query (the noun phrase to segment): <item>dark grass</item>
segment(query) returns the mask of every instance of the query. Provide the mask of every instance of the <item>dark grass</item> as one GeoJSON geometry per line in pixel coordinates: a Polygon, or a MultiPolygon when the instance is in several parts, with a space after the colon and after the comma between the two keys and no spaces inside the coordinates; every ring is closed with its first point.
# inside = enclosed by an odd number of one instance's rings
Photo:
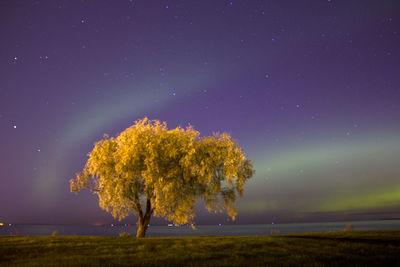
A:
{"type": "Polygon", "coordinates": [[[210,237],[152,237],[139,239],[134,237],[72,236],[22,236],[0,237],[0,266],[117,266],[241,266],[265,266],[269,265],[288,266],[305,266],[400,266],[400,231],[352,231],[350,232],[319,233],[278,236],[210,237]]]}

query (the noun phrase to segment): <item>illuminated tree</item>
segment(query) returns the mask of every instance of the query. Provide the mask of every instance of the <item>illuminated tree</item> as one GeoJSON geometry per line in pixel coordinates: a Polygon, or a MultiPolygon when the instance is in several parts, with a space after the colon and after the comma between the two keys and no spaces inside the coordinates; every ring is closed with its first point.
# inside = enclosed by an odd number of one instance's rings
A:
{"type": "Polygon", "coordinates": [[[194,208],[196,199],[202,198],[208,211],[221,212],[226,209],[229,216],[234,220],[237,213],[233,205],[238,195],[242,196],[244,186],[247,179],[251,178],[254,172],[250,161],[246,159],[242,150],[231,138],[228,134],[215,134],[210,137],[199,137],[199,133],[189,126],[185,129],[178,127],[172,130],[168,130],[166,124],[144,118],[125,130],[116,138],[108,137],[95,143],[93,150],[88,154],[89,158],[83,170],[70,180],[71,191],[77,193],[84,188],[89,189],[99,197],[99,206],[120,220],[133,213],[139,217],[137,237],[144,237],[152,215],[164,218],[177,224],[194,224],[194,208]]]}

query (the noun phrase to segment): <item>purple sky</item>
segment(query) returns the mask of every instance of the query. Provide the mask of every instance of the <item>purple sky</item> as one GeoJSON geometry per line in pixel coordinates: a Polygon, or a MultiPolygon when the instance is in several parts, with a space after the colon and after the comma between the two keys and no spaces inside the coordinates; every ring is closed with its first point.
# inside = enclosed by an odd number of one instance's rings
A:
{"type": "MultiPolygon", "coordinates": [[[[239,212],[238,223],[252,223],[394,218],[400,218],[400,7],[399,1],[329,0],[299,1],[228,1],[216,0],[194,1],[97,0],[77,1],[19,1],[5,0],[0,3],[0,182],[0,221],[16,223],[75,223],[114,222],[111,216],[98,208],[97,197],[86,191],[76,196],[69,192],[69,179],[84,166],[86,155],[104,132],[114,136],[144,116],[166,121],[170,128],[191,124],[205,136],[217,131],[229,132],[239,143],[255,165],[256,175],[246,186],[244,198],[236,202],[239,212]]],[[[212,223],[226,220],[226,215],[208,215],[200,205],[196,222],[212,223]]],[[[134,216],[125,221],[136,222],[134,216]]]]}

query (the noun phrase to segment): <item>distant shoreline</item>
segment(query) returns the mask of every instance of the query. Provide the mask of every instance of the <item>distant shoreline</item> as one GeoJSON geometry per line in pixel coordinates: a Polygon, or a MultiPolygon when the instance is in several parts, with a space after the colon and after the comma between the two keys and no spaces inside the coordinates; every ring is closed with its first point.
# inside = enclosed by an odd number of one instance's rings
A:
{"type": "MultiPolygon", "coordinates": [[[[350,221],[313,223],[301,223],[281,224],[277,223],[273,224],[246,224],[226,225],[222,224],[216,225],[196,225],[196,229],[192,229],[190,226],[170,227],[166,225],[158,226],[150,225],[146,235],[154,237],[179,236],[260,236],[269,235],[272,231],[281,235],[290,234],[298,234],[312,232],[339,232],[345,229],[360,230],[400,230],[400,220],[376,220],[374,221],[350,221]]],[[[117,236],[122,233],[127,233],[131,235],[135,235],[137,230],[136,224],[104,225],[95,226],[91,225],[50,225],[24,224],[22,225],[10,225],[0,226],[0,236],[20,235],[23,236],[47,236],[55,232],[59,235],[68,236],[68,235],[89,236],[117,236]]]]}
{"type": "MultiPolygon", "coordinates": [[[[274,222],[274,224],[286,225],[293,224],[309,224],[330,223],[334,223],[361,222],[384,221],[393,221],[400,220],[400,216],[399,218],[380,218],[372,220],[342,220],[320,221],[310,221],[288,222],[274,222]]],[[[5,227],[9,224],[14,225],[57,225],[64,226],[62,225],[81,226],[111,226],[112,224],[115,226],[124,226],[126,223],[103,223],[98,225],[90,223],[15,223],[3,222],[5,227]]],[[[226,226],[253,225],[269,225],[273,222],[253,223],[235,223],[230,222],[222,224],[226,226]]],[[[194,224],[197,226],[214,226],[219,224],[215,223],[213,224],[194,224]]],[[[168,226],[168,222],[163,224],[151,224],[151,226],[168,226]]],[[[131,226],[136,225],[136,222],[130,222],[131,226]]],[[[184,226],[186,225],[181,225],[184,226]]]]}

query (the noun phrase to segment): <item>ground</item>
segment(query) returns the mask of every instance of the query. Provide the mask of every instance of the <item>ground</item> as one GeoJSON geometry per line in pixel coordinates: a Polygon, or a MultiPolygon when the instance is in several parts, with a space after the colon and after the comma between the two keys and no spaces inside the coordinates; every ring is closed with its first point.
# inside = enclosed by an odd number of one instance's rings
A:
{"type": "Polygon", "coordinates": [[[257,266],[274,265],[341,266],[345,265],[352,266],[359,265],[400,266],[400,231],[342,231],[344,232],[303,234],[279,236],[207,237],[160,237],[138,238],[127,236],[118,237],[88,236],[6,236],[0,237],[0,266],[97,266],[101,265],[112,266],[149,266],[153,265],[164,266],[257,266]]]}

